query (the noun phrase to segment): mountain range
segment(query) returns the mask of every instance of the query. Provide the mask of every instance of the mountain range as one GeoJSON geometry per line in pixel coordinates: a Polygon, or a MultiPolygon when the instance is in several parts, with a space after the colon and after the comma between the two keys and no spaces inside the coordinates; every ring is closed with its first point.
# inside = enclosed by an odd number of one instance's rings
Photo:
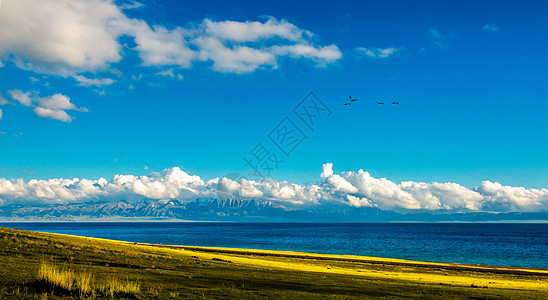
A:
{"type": "Polygon", "coordinates": [[[0,207],[0,221],[64,221],[134,220],[178,220],[201,221],[250,221],[262,222],[266,221],[309,222],[453,222],[468,222],[481,221],[485,222],[524,221],[539,221],[548,220],[548,212],[534,213],[497,213],[479,212],[443,213],[419,212],[407,214],[373,208],[358,208],[347,206],[335,206],[319,209],[310,208],[306,209],[292,209],[270,201],[231,199],[224,200],[207,198],[186,202],[182,202],[176,199],[159,200],[143,199],[135,203],[130,203],[125,201],[111,202],[92,202],[65,204],[37,205],[32,206],[10,205],[0,207]]]}

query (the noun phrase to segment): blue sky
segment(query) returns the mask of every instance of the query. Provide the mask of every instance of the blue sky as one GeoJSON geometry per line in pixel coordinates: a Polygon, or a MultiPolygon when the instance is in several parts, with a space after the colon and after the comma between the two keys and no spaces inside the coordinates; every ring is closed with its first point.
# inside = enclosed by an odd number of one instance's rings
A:
{"type": "MultiPolygon", "coordinates": [[[[102,44],[77,44],[91,59],[84,63],[72,63],[61,54],[27,50],[29,45],[47,44],[49,34],[62,43],[65,34],[79,34],[79,21],[52,8],[49,18],[58,13],[63,27],[44,33],[11,35],[30,26],[15,15],[16,0],[4,0],[0,9],[0,93],[7,104],[0,106],[0,176],[7,179],[110,178],[116,174],[144,175],[174,167],[207,180],[235,171],[253,179],[242,158],[261,140],[284,160],[269,176],[276,180],[303,184],[304,180],[319,181],[324,163],[333,163],[335,172],[363,170],[378,178],[385,177],[392,181],[455,182],[471,189],[486,180],[510,186],[546,189],[548,180],[548,148],[546,112],[548,108],[548,43],[545,30],[548,26],[548,2],[532,1],[524,5],[514,1],[336,1],[272,1],[201,2],[179,1],[102,2],[120,10],[116,17],[134,27],[134,34],[113,33],[116,53],[106,52],[102,44]],[[213,36],[230,49],[241,46],[262,50],[273,46],[306,45],[317,50],[314,54],[278,54],[266,63],[233,67],[212,48],[207,57],[189,59],[178,53],[171,60],[164,56],[155,60],[154,56],[168,48],[167,44],[144,50],[146,41],[135,40],[143,36],[143,24],[149,27],[146,38],[154,39],[162,32],[172,34],[165,42],[182,37],[196,53],[205,50],[200,39],[213,36]],[[330,117],[317,122],[313,132],[298,122],[308,137],[289,157],[283,155],[268,139],[267,134],[286,116],[294,118],[292,110],[311,90],[333,111],[330,117]],[[291,33],[264,38],[249,38],[244,41],[227,40],[208,31],[215,25],[222,32],[229,21],[245,24],[265,24],[270,21],[274,29],[294,28],[300,38],[287,38],[291,33]],[[69,114],[54,118],[47,98],[58,94],[69,99],[72,109],[60,110],[69,114]],[[28,93],[31,103],[28,107],[13,97],[15,91],[28,93]],[[360,100],[343,107],[350,95],[360,100]],[[388,104],[396,99],[400,105],[388,104]]],[[[110,34],[116,25],[104,25],[100,10],[87,21],[110,34]]],[[[255,59],[253,54],[243,55],[242,60],[255,59]]]]}

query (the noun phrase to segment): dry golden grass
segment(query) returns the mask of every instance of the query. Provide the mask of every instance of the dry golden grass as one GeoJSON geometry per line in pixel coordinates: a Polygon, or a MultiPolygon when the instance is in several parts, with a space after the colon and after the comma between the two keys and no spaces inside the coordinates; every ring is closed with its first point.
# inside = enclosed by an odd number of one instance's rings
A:
{"type": "Polygon", "coordinates": [[[89,272],[81,272],[83,273],[79,273],[76,277],[76,282],[75,280],[76,285],[78,288],[80,295],[87,295],[93,292],[93,283],[94,279],[93,278],[93,274],[89,272]]]}
{"type": "Polygon", "coordinates": [[[169,292],[170,297],[172,298],[176,298],[178,297],[180,293],[176,291],[173,291],[169,292]]]}
{"type": "Polygon", "coordinates": [[[104,293],[109,295],[112,297],[117,294],[136,295],[141,292],[141,287],[140,283],[136,282],[129,281],[129,279],[125,281],[119,281],[111,277],[107,282],[100,286],[98,286],[98,289],[103,291],[104,293]]]}
{"type": "Polygon", "coordinates": [[[56,266],[50,263],[45,262],[41,262],[38,277],[39,279],[44,281],[45,283],[54,287],[58,287],[68,291],[73,291],[75,288],[76,276],[74,272],[70,270],[66,270],[62,268],[56,266]]]}
{"type": "Polygon", "coordinates": [[[127,279],[124,281],[120,281],[110,277],[106,282],[100,283],[95,282],[93,274],[91,272],[83,271],[78,273],[66,268],[59,267],[52,263],[42,261],[38,273],[38,278],[50,286],[60,288],[70,293],[77,293],[81,296],[93,294],[97,291],[112,297],[119,294],[132,295],[138,295],[141,291],[141,287],[140,283],[131,281],[127,279]]]}

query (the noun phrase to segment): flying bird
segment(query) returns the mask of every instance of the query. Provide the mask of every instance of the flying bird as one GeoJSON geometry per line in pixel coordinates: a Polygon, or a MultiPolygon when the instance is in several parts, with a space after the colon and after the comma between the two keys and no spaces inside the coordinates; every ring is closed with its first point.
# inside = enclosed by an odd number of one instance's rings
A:
{"type": "Polygon", "coordinates": [[[356,101],[360,100],[358,99],[352,98],[352,96],[349,96],[349,97],[352,102],[356,101]]]}
{"type": "Polygon", "coordinates": [[[392,104],[396,105],[400,103],[397,102],[396,101],[392,102],[392,104]]]}
{"type": "Polygon", "coordinates": [[[382,102],[376,102],[376,104],[384,105],[386,103],[382,102]]]}
{"type": "Polygon", "coordinates": [[[342,105],[351,105],[351,103],[347,102],[342,105]]]}

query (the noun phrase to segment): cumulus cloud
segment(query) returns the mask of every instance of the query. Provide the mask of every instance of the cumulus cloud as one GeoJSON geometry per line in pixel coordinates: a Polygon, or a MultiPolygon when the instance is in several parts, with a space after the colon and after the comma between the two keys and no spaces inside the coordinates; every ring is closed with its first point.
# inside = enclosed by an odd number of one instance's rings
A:
{"type": "Polygon", "coordinates": [[[31,106],[32,104],[31,93],[29,92],[24,92],[20,90],[16,89],[12,90],[8,90],[7,92],[12,98],[20,103],[25,106],[31,106]]]}
{"type": "Polygon", "coordinates": [[[325,164],[321,174],[322,182],[315,185],[306,186],[269,179],[257,181],[240,178],[236,180],[225,178],[216,178],[206,181],[195,175],[191,175],[176,167],[153,173],[147,176],[115,175],[109,180],[102,178],[97,180],[79,179],[65,179],[31,180],[26,182],[21,179],[0,179],[0,198],[4,199],[4,204],[45,203],[63,203],[94,200],[113,201],[123,200],[136,201],[143,198],[160,199],[176,198],[182,201],[200,198],[217,197],[222,194],[224,198],[236,197],[248,199],[268,200],[292,207],[321,209],[335,205],[360,208],[369,207],[397,211],[476,212],[484,211],[493,212],[519,212],[548,211],[548,189],[528,189],[521,187],[503,186],[497,182],[483,181],[480,186],[470,189],[455,183],[429,183],[405,181],[398,184],[385,178],[374,178],[364,170],[335,173],[332,164],[325,164]]]}
{"type": "Polygon", "coordinates": [[[362,198],[350,195],[347,195],[346,197],[348,201],[350,206],[359,207],[374,207],[374,206],[371,201],[370,202],[367,198],[363,197],[362,198]]]}
{"type": "MultiPolygon", "coordinates": [[[[136,44],[135,48],[144,66],[175,66],[189,69],[194,61],[211,61],[213,69],[222,72],[243,73],[250,72],[260,67],[276,67],[278,58],[282,56],[310,59],[320,66],[337,60],[343,55],[335,45],[317,46],[312,42],[313,34],[286,21],[269,18],[265,22],[251,21],[241,22],[204,20],[196,26],[168,28],[160,25],[151,26],[144,20],[128,18],[122,10],[141,7],[141,3],[133,2],[118,6],[112,0],[69,0],[65,1],[45,0],[18,0],[5,2],[0,20],[0,58],[13,61],[19,68],[40,73],[58,75],[67,77],[87,72],[95,72],[107,69],[113,64],[119,62],[123,57],[125,46],[120,43],[120,37],[125,36],[133,38],[136,44]]],[[[80,75],[75,79],[86,86],[111,84],[110,81],[94,81],[80,75]]]]}
{"type": "Polygon", "coordinates": [[[72,122],[72,117],[65,111],[71,110],[83,112],[89,111],[85,107],[79,108],[70,102],[70,98],[64,95],[58,93],[51,96],[41,98],[37,96],[37,93],[23,92],[20,90],[9,90],[8,93],[13,99],[19,102],[24,106],[33,107],[33,110],[38,117],[56,119],[65,122],[72,122]]]}
{"type": "Polygon", "coordinates": [[[71,117],[66,111],[49,109],[37,106],[39,107],[34,107],[34,111],[37,116],[43,118],[49,118],[62,121],[68,123],[72,121],[71,117]]]}
{"type": "Polygon", "coordinates": [[[9,180],[0,178],[0,196],[7,202],[14,203],[14,202],[63,203],[78,201],[99,199],[104,200],[136,200],[144,197],[156,199],[179,198],[187,198],[199,195],[204,192],[205,186],[203,181],[197,176],[192,176],[176,167],[157,173],[153,173],[149,176],[116,175],[108,181],[103,178],[96,180],[78,179],[80,178],[68,179],[30,180],[26,182],[21,179],[9,180]]]}
{"type": "Polygon", "coordinates": [[[69,110],[73,110],[83,112],[88,112],[87,108],[77,108],[74,104],[70,102],[70,98],[64,95],[60,94],[56,94],[51,96],[37,99],[38,105],[34,109],[35,114],[42,118],[50,118],[62,121],[67,123],[72,121],[72,117],[65,111],[69,110]]]}
{"type": "MultiPolygon", "coordinates": [[[[122,45],[119,41],[120,36],[129,36],[134,38],[141,58],[144,65],[175,65],[188,66],[192,55],[188,55],[191,51],[184,45],[182,29],[178,28],[168,30],[161,26],[151,28],[145,21],[129,18],[120,10],[138,7],[137,2],[119,7],[111,0],[93,0],[89,1],[77,0],[62,1],[48,0],[19,0],[6,2],[0,20],[0,56],[12,61],[20,68],[40,73],[64,76],[72,76],[79,73],[92,72],[108,69],[111,64],[119,62],[122,58],[122,45]]],[[[90,83],[83,79],[79,82],[90,83]]]]}
{"type": "Polygon", "coordinates": [[[199,48],[198,56],[200,60],[213,61],[213,69],[221,72],[242,73],[248,73],[262,67],[277,68],[279,58],[286,56],[293,58],[302,58],[312,60],[319,66],[324,66],[341,58],[342,54],[337,46],[333,45],[325,46],[317,46],[312,43],[313,34],[305,30],[300,29],[294,25],[284,20],[279,21],[270,17],[265,23],[253,21],[244,22],[226,21],[215,22],[208,19],[204,20],[200,27],[201,31],[191,42],[199,48]]]}
{"type": "Polygon", "coordinates": [[[169,30],[161,26],[156,26],[152,28],[145,22],[140,20],[133,20],[126,24],[120,24],[127,27],[127,32],[134,36],[138,52],[144,66],[177,66],[183,68],[190,68],[196,56],[195,52],[189,48],[188,44],[185,38],[188,34],[186,30],[180,27],[169,30]]]}
{"type": "Polygon", "coordinates": [[[526,207],[533,211],[545,211],[548,207],[548,189],[527,189],[523,187],[519,187],[503,186],[497,182],[483,181],[481,185],[475,189],[476,191],[484,196],[484,208],[496,211],[501,209],[513,211],[520,210],[520,208],[526,207]]]}
{"type": "Polygon", "coordinates": [[[325,180],[328,185],[329,183],[331,190],[348,194],[352,193],[353,194],[358,193],[358,189],[344,178],[338,174],[334,174],[332,168],[333,165],[329,163],[323,165],[323,171],[320,177],[325,180]]]}
{"type": "Polygon", "coordinates": [[[273,46],[273,53],[280,55],[287,55],[293,58],[302,58],[309,59],[317,63],[318,66],[324,66],[334,62],[341,58],[342,54],[338,47],[334,45],[319,47],[315,47],[304,43],[304,44],[291,45],[281,46],[273,46]]]}
{"type": "Polygon", "coordinates": [[[262,66],[266,66],[277,67],[277,63],[276,56],[266,51],[255,49],[245,46],[237,46],[230,48],[224,45],[220,40],[210,37],[202,37],[196,40],[201,49],[200,54],[203,60],[213,60],[213,69],[220,72],[235,73],[246,73],[251,72],[262,66]]]}
{"type": "MultiPolygon", "coordinates": [[[[12,0],[4,2],[0,15],[0,67],[4,66],[3,61],[10,61],[18,68],[41,74],[54,75],[75,79],[80,86],[96,88],[115,84],[116,80],[109,78],[89,78],[108,71],[113,72],[113,65],[120,62],[126,54],[135,52],[141,60],[141,66],[163,68],[155,74],[179,80],[184,76],[173,71],[182,68],[191,68],[197,64],[205,64],[215,71],[236,74],[249,73],[259,69],[277,69],[282,57],[312,61],[317,67],[323,67],[340,59],[343,55],[336,45],[316,45],[314,34],[286,21],[271,17],[263,21],[216,21],[208,19],[188,25],[170,28],[160,25],[151,26],[144,20],[128,17],[124,11],[144,6],[140,2],[130,1],[119,5],[113,0],[12,0]],[[124,38],[133,39],[135,46],[130,50],[128,44],[122,42],[124,38]]],[[[32,107],[37,116],[69,122],[73,119],[66,110],[85,110],[76,108],[56,109],[40,104],[51,100],[38,101],[31,93],[14,89],[7,92],[13,99],[25,106],[32,107]],[[33,100],[39,104],[33,106],[33,100]]],[[[6,101],[0,95],[0,105],[6,101]]],[[[99,91],[99,95],[104,95],[105,91],[99,91]]]]}
{"type": "Polygon", "coordinates": [[[358,47],[357,49],[356,47],[356,52],[360,55],[365,56],[369,58],[387,58],[395,53],[400,50],[396,48],[372,48],[358,47]]]}
{"type": "Polygon", "coordinates": [[[0,56],[12,61],[20,68],[46,74],[52,74],[66,76],[79,72],[99,70],[121,59],[120,50],[120,45],[117,40],[119,34],[110,21],[124,17],[119,10],[111,1],[98,0],[94,1],[83,1],[79,0],[67,1],[43,0],[16,0],[3,3],[0,21],[0,56]]]}
{"type": "Polygon", "coordinates": [[[344,172],[340,175],[333,173],[332,164],[325,164],[322,177],[327,185],[326,191],[333,197],[341,199],[345,197],[349,205],[358,207],[369,206],[387,210],[417,210],[440,211],[487,211],[498,212],[521,211],[548,211],[548,189],[528,189],[521,187],[514,187],[502,186],[498,183],[484,182],[478,187],[469,189],[456,183],[429,183],[405,181],[397,184],[385,178],[373,178],[369,173],[362,170],[355,172],[344,172]]]}
{"type": "Polygon", "coordinates": [[[258,40],[279,37],[291,41],[301,41],[303,37],[312,35],[310,32],[300,29],[294,25],[284,20],[278,21],[274,18],[270,18],[264,23],[253,21],[242,22],[226,21],[216,22],[206,19],[203,24],[208,35],[217,37],[222,40],[241,42],[254,42],[258,40]]]}

